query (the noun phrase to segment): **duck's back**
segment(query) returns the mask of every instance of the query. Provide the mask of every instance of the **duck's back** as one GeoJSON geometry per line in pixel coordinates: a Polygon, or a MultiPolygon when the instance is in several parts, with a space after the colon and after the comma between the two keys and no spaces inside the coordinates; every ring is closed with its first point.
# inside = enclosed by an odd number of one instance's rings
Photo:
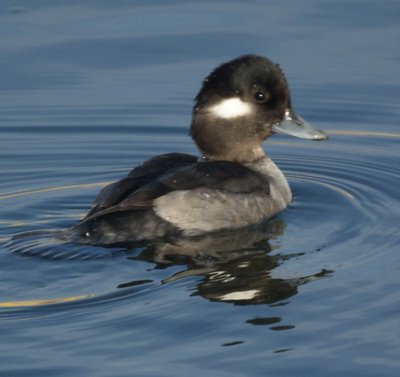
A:
{"type": "Polygon", "coordinates": [[[91,211],[73,230],[79,241],[97,244],[119,244],[151,239],[182,233],[186,235],[196,235],[206,232],[240,228],[251,224],[255,224],[283,209],[288,204],[278,202],[271,195],[270,177],[258,171],[238,163],[227,161],[205,161],[199,162],[196,156],[175,153],[158,156],[147,161],[133,170],[127,177],[104,188],[97,197],[91,211]]]}
{"type": "Polygon", "coordinates": [[[103,188],[93,202],[92,207],[90,211],[83,220],[84,220],[106,210],[109,210],[113,207],[121,203],[132,194],[142,187],[151,182],[157,180],[157,178],[167,172],[177,170],[185,166],[189,166],[197,161],[198,157],[192,155],[180,153],[169,153],[156,156],[144,162],[140,165],[134,168],[126,177],[103,188]]]}

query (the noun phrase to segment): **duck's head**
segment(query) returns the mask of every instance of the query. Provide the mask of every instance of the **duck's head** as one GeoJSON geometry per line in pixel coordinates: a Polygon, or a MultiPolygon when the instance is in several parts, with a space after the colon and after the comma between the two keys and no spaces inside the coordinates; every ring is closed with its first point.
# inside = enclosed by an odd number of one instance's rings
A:
{"type": "Polygon", "coordinates": [[[207,159],[218,160],[227,160],[239,162],[249,162],[257,160],[264,156],[261,145],[265,139],[275,132],[313,140],[324,140],[328,137],[322,132],[312,127],[292,110],[289,88],[285,77],[280,67],[264,57],[252,55],[246,55],[219,66],[204,80],[202,87],[195,100],[191,130],[192,137],[203,154],[207,159]]]}

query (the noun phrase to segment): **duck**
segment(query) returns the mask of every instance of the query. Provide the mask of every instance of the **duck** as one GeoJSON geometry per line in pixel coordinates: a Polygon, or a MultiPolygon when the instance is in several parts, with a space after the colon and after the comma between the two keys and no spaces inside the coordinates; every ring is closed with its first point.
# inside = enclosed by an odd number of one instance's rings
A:
{"type": "Polygon", "coordinates": [[[280,66],[265,57],[251,54],[238,57],[215,68],[204,80],[194,101],[190,134],[200,153],[198,156],[184,153],[168,153],[152,157],[136,167],[125,177],[104,187],[95,199],[91,208],[85,217],[70,230],[74,242],[107,246],[133,244],[147,241],[177,237],[192,237],[215,232],[238,230],[267,221],[286,208],[292,200],[292,194],[287,180],[281,170],[265,153],[262,145],[266,139],[276,133],[312,140],[327,140],[327,134],[313,127],[293,111],[288,83],[280,66]]]}

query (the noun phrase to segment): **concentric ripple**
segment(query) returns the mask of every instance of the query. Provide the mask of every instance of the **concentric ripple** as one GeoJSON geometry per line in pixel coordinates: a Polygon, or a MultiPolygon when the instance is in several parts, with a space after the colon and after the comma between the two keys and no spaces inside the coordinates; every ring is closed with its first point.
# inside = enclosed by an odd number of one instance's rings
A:
{"type": "MultiPolygon", "coordinates": [[[[326,143],[272,142],[265,147],[271,156],[284,171],[290,182],[294,196],[292,205],[278,216],[282,225],[265,239],[272,238],[271,246],[280,254],[307,255],[308,251],[325,247],[352,246],[367,244],[370,248],[377,244],[381,248],[392,243],[396,236],[400,211],[398,197],[399,171],[396,150],[392,148],[398,136],[385,135],[381,137],[382,146],[368,136],[351,140],[348,135],[336,135],[326,143]],[[290,153],[286,153],[289,148],[283,148],[290,145],[290,153]]],[[[6,250],[20,255],[39,256],[43,258],[76,260],[73,268],[77,268],[80,259],[95,259],[123,255],[125,250],[71,244],[62,237],[63,230],[76,223],[87,210],[99,189],[110,181],[110,176],[95,177],[98,183],[85,182],[81,184],[44,187],[0,194],[0,200],[7,213],[2,220],[0,238],[6,246],[6,250]]],[[[64,308],[69,305],[80,306],[95,300],[96,304],[113,297],[113,293],[104,294],[102,290],[79,290],[73,294],[57,295],[57,276],[47,277],[48,284],[54,284],[53,296],[34,299],[28,294],[24,297],[24,290],[28,291],[29,281],[21,283],[19,299],[0,302],[0,307],[9,308],[45,306],[60,305],[64,308]]],[[[122,273],[119,279],[110,279],[106,291],[116,287],[124,288],[135,284],[136,279],[132,279],[129,272],[125,277],[122,273]],[[127,286],[126,281],[132,281],[127,286]]],[[[139,267],[142,278],[136,281],[173,281],[168,273],[149,274],[145,267],[139,267]]],[[[206,268],[195,270],[195,274],[220,273],[211,262],[206,268]]],[[[36,269],[45,275],[47,271],[37,258],[36,269]]],[[[156,263],[161,256],[146,256],[146,261],[156,263]]],[[[239,297],[237,292],[226,293],[224,297],[239,297]]],[[[283,259],[272,263],[270,268],[283,263],[283,259]]],[[[10,256],[3,252],[0,257],[8,261],[10,256]]],[[[114,263],[121,267],[121,258],[117,258],[114,263]]],[[[182,259],[175,258],[177,265],[182,264],[182,259]]],[[[216,297],[214,292],[207,292],[209,296],[216,297]]],[[[169,265],[174,264],[173,260],[168,260],[169,265]]],[[[321,271],[312,271],[318,276],[321,271]]],[[[193,264],[193,253],[190,257],[193,264]]],[[[244,263],[252,263],[250,259],[244,263]]]]}

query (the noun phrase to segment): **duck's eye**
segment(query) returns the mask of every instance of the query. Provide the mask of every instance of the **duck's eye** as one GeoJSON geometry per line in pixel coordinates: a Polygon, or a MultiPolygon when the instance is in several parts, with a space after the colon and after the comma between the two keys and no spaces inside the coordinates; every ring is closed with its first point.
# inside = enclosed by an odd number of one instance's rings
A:
{"type": "Polygon", "coordinates": [[[254,97],[256,101],[260,102],[264,102],[267,98],[266,94],[260,91],[258,91],[254,93],[254,97]]]}

